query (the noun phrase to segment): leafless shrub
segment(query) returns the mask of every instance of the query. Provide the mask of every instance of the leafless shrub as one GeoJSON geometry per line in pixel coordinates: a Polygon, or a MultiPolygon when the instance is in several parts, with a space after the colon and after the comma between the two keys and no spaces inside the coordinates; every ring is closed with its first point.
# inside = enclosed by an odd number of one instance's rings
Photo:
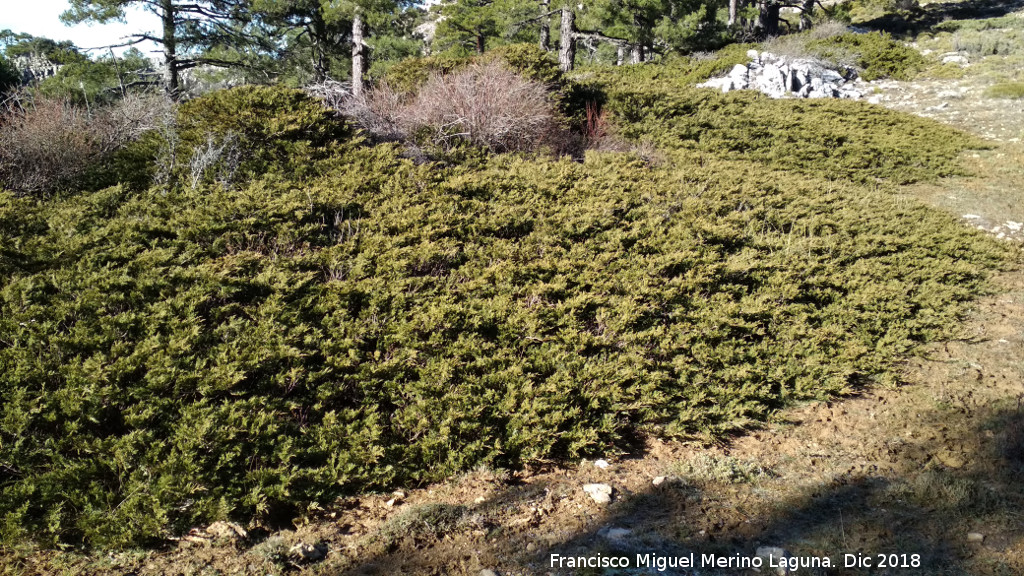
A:
{"type": "Polygon", "coordinates": [[[341,111],[346,102],[351,99],[351,92],[349,84],[331,80],[326,80],[319,83],[306,86],[303,90],[309,95],[323,101],[325,106],[333,110],[341,111]]]}
{"type": "Polygon", "coordinates": [[[101,155],[101,144],[92,132],[88,113],[64,100],[25,96],[9,102],[0,122],[0,183],[6,188],[22,194],[48,195],[58,187],[81,175],[101,155]]]}
{"type": "Polygon", "coordinates": [[[93,118],[96,129],[103,140],[103,152],[111,152],[138,138],[144,133],[158,129],[170,122],[174,114],[173,102],[163,94],[128,94],[122,99],[109,106],[97,110],[93,118]]]}
{"type": "Polygon", "coordinates": [[[411,136],[406,130],[406,124],[403,119],[410,98],[402,95],[387,84],[383,83],[364,92],[360,97],[350,96],[342,101],[337,109],[344,115],[366,131],[375,138],[382,141],[398,141],[407,139],[411,136]]]}
{"type": "Polygon", "coordinates": [[[22,93],[9,100],[0,112],[0,185],[18,193],[46,197],[63,187],[70,186],[100,160],[156,125],[160,116],[170,109],[170,104],[165,105],[159,97],[133,96],[107,107],[90,112],[65,100],[34,94],[22,93]]]}
{"type": "Polygon", "coordinates": [[[528,80],[506,69],[497,61],[470,66],[452,74],[435,74],[414,94],[401,94],[385,84],[368,91],[363,98],[350,97],[341,104],[339,110],[378,139],[426,142],[448,150],[463,141],[497,152],[534,150],[546,146],[558,149],[567,141],[550,95],[542,84],[528,80]]]}
{"type": "Polygon", "coordinates": [[[238,144],[238,139],[235,134],[230,133],[220,138],[208,134],[205,143],[195,148],[189,164],[189,185],[194,189],[198,187],[200,183],[210,178],[225,186],[230,186],[233,182],[241,162],[241,149],[238,144]]]}
{"type": "Polygon", "coordinates": [[[496,152],[532,150],[544,144],[558,128],[557,116],[549,95],[544,85],[524,79],[495,62],[474,65],[450,75],[435,74],[424,84],[408,107],[402,110],[400,121],[406,125],[408,131],[415,134],[427,134],[430,140],[445,147],[451,147],[458,140],[464,140],[496,152]]]}

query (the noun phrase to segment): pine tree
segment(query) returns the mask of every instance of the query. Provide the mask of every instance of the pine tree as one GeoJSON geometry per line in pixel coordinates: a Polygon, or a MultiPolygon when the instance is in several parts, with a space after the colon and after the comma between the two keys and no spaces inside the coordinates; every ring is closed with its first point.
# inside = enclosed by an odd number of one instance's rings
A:
{"type": "Polygon", "coordinates": [[[246,27],[250,23],[249,4],[246,0],[70,0],[70,9],[60,16],[65,23],[123,21],[126,7],[138,5],[157,15],[161,21],[160,32],[130,34],[128,44],[136,44],[145,41],[151,41],[161,46],[164,58],[163,82],[165,91],[174,99],[180,94],[180,76],[183,71],[203,64],[224,65],[238,65],[239,61],[229,61],[208,56],[204,53],[211,47],[226,44],[237,48],[245,43],[260,42],[259,37],[246,31],[246,27]]]}

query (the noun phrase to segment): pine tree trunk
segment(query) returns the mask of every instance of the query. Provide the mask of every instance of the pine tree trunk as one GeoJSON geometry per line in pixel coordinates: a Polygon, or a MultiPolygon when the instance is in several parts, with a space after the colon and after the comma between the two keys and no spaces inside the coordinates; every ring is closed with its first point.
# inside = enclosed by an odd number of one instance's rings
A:
{"type": "Polygon", "coordinates": [[[758,18],[754,28],[761,37],[773,37],[778,35],[779,29],[780,6],[776,0],[762,0],[759,6],[758,18]]]}
{"type": "Polygon", "coordinates": [[[729,0],[729,10],[728,25],[731,26],[735,24],[738,16],[739,0],[729,0]]]}
{"type": "Polygon", "coordinates": [[[313,11],[309,33],[313,48],[312,63],[314,78],[314,82],[321,83],[328,79],[329,74],[326,50],[327,25],[319,11],[313,11]]]}
{"type": "Polygon", "coordinates": [[[812,19],[815,0],[803,0],[801,11],[799,27],[800,31],[809,30],[812,26],[812,19]]]}
{"type": "Polygon", "coordinates": [[[559,61],[560,69],[564,72],[570,72],[574,67],[576,52],[576,40],[575,13],[571,6],[566,5],[561,8],[561,17],[559,61]]]}
{"type": "Polygon", "coordinates": [[[180,65],[176,51],[176,28],[175,23],[176,11],[172,0],[161,0],[160,7],[163,32],[163,47],[165,62],[165,68],[163,72],[164,91],[173,100],[177,100],[180,95],[180,65]]]}
{"type": "Polygon", "coordinates": [[[644,62],[644,51],[643,47],[640,43],[632,44],[631,50],[630,61],[631,64],[638,64],[644,62]]]}
{"type": "Polygon", "coordinates": [[[626,48],[624,43],[617,44],[617,48],[616,65],[621,67],[625,61],[625,54],[626,48]]]}
{"type": "Polygon", "coordinates": [[[353,19],[352,32],[352,94],[357,97],[363,96],[364,82],[363,76],[366,69],[365,55],[364,32],[365,27],[361,15],[357,11],[353,19]]]}
{"type": "Polygon", "coordinates": [[[550,51],[550,17],[548,14],[550,10],[550,0],[540,0],[541,17],[540,18],[540,34],[539,45],[541,50],[546,51],[550,51]]]}

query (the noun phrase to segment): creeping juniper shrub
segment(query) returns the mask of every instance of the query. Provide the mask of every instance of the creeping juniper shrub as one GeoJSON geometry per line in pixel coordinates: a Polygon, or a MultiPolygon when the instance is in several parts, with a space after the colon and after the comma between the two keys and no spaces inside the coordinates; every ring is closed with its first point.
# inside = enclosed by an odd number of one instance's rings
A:
{"type": "Polygon", "coordinates": [[[882,32],[872,32],[864,34],[849,33],[822,39],[814,40],[808,43],[808,48],[825,58],[840,61],[852,57],[862,79],[870,81],[881,78],[891,78],[899,80],[909,80],[924,68],[926,62],[920,52],[893,39],[889,34],[882,32]]]}
{"type": "Polygon", "coordinates": [[[176,155],[181,163],[180,171],[194,171],[196,167],[187,162],[213,147],[230,148],[234,155],[221,154],[203,172],[214,174],[232,171],[242,180],[269,172],[280,172],[283,176],[301,178],[309,175],[309,166],[330,153],[332,146],[348,138],[352,133],[345,124],[322,105],[301,91],[277,86],[242,86],[209,94],[182,104],[178,112],[177,135],[179,140],[176,155]],[[233,166],[222,165],[233,161],[233,166]]]}
{"type": "Polygon", "coordinates": [[[159,540],[224,517],[266,526],[354,491],[431,482],[482,465],[501,468],[627,449],[637,434],[712,436],[772,417],[787,401],[846,393],[868,381],[890,379],[892,364],[922,341],[949,336],[966,302],[985,287],[986,273],[1006,260],[1006,250],[937,212],[893,199],[877,181],[932,177],[955,171],[954,154],[971,141],[935,123],[848,103],[787,105],[763,98],[723,96],[680,86],[673,70],[646,66],[599,74],[622,132],[659,142],[667,159],[655,168],[629,154],[589,152],[583,163],[498,154],[444,167],[401,160],[395,146],[337,146],[304,101],[269,95],[283,110],[259,106],[268,122],[219,100],[200,116],[282,155],[258,155],[249,183],[132,191],[120,186],[46,202],[0,196],[0,539],[116,546],[159,540]]]}
{"type": "Polygon", "coordinates": [[[620,135],[635,140],[650,139],[666,149],[682,151],[708,158],[753,161],[769,166],[832,178],[868,182],[884,179],[898,184],[961,173],[956,157],[966,147],[984,147],[980,141],[954,129],[915,116],[890,111],[864,103],[834,100],[776,100],[752,91],[734,91],[724,95],[710,89],[695,89],[693,84],[732,66],[738,55],[730,50],[721,61],[696,61],[681,59],[664,66],[608,68],[591,73],[592,81],[605,92],[620,135]]]}

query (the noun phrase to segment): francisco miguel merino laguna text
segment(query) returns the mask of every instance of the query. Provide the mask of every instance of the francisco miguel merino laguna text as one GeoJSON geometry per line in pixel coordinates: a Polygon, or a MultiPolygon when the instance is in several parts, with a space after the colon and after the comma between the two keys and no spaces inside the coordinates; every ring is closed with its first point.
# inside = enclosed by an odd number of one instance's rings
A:
{"type": "Polygon", "coordinates": [[[566,556],[555,553],[550,555],[550,568],[651,568],[662,571],[672,568],[759,568],[763,567],[774,568],[784,568],[795,571],[800,568],[829,568],[834,566],[829,556],[747,556],[739,554],[728,556],[713,554],[702,554],[698,557],[695,553],[679,556],[668,556],[649,553],[635,555],[635,562],[631,563],[629,556],[607,556],[600,553],[583,556],[566,556]]]}

